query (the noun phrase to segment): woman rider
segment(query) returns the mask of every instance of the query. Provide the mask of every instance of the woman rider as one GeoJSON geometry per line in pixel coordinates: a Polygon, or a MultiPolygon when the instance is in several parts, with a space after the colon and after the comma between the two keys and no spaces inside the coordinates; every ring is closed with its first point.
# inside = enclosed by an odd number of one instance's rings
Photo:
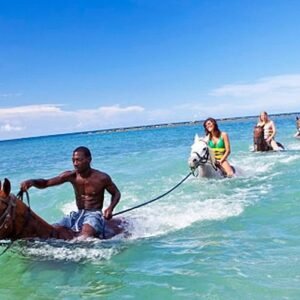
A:
{"type": "Polygon", "coordinates": [[[296,125],[297,131],[294,136],[295,137],[300,137],[300,121],[299,117],[296,117],[296,125]]]}
{"type": "Polygon", "coordinates": [[[230,154],[231,150],[230,149],[230,143],[229,138],[226,132],[221,132],[218,127],[216,120],[212,118],[209,118],[205,120],[203,124],[205,132],[207,136],[208,141],[208,145],[213,151],[215,155],[215,158],[220,165],[222,170],[226,173],[227,177],[232,177],[234,172],[232,168],[228,162],[227,159],[230,154]]]}
{"type": "Polygon", "coordinates": [[[279,145],[278,147],[276,140],[275,142],[274,138],[276,134],[276,128],[274,122],[271,120],[270,119],[267,113],[268,112],[262,112],[259,117],[259,119],[257,125],[258,126],[263,128],[264,130],[264,138],[267,143],[267,144],[271,146],[273,150],[278,151],[276,150],[280,150],[279,145]]]}

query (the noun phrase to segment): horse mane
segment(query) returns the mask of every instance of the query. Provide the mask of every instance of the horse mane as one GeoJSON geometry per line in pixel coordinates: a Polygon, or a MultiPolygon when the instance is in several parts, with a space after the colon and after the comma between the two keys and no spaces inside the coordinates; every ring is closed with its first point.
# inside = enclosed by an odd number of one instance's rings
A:
{"type": "Polygon", "coordinates": [[[46,239],[51,238],[70,239],[74,238],[74,234],[69,230],[65,228],[57,228],[53,226],[48,223],[34,212],[19,198],[13,194],[10,193],[10,183],[8,188],[8,184],[4,183],[2,191],[0,186],[1,207],[0,205],[1,212],[0,213],[1,218],[0,231],[0,239],[9,239],[14,240],[24,238],[39,238],[46,239]]]}

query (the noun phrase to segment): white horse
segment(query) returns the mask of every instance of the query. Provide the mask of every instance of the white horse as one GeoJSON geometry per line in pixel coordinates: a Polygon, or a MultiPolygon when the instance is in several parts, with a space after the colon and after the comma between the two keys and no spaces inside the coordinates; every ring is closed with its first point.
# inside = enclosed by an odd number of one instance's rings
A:
{"type": "MultiPolygon", "coordinates": [[[[200,137],[196,134],[194,139],[194,143],[191,147],[191,152],[189,157],[188,162],[190,168],[195,171],[195,176],[199,177],[216,178],[223,178],[227,176],[225,172],[216,161],[213,150],[208,146],[207,142],[207,138],[200,137]]],[[[235,175],[242,173],[238,170],[235,175]]],[[[234,167],[234,171],[237,171],[234,167]]]]}

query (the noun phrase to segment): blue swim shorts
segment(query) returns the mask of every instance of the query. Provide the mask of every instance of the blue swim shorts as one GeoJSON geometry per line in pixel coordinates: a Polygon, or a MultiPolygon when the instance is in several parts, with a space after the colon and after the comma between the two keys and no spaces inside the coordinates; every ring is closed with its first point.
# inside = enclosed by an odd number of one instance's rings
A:
{"type": "Polygon", "coordinates": [[[81,209],[83,210],[78,210],[77,212],[73,211],[68,215],[64,216],[62,220],[57,223],[52,225],[64,226],[63,227],[69,228],[76,232],[80,232],[84,224],[88,224],[95,229],[97,235],[103,235],[105,228],[105,221],[103,217],[102,212],[98,210],[87,210],[81,209]]]}

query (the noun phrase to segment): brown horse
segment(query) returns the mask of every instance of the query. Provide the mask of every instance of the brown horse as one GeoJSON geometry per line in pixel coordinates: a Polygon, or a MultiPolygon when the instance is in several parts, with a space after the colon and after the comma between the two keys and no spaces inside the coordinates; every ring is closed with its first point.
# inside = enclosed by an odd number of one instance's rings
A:
{"type": "Polygon", "coordinates": [[[254,128],[253,135],[254,151],[269,151],[273,149],[269,146],[264,138],[264,128],[260,126],[255,126],[254,128]]]}
{"type": "MultiPolygon", "coordinates": [[[[273,149],[266,141],[264,138],[264,128],[260,126],[254,126],[253,136],[254,150],[255,151],[272,151],[273,149]]],[[[276,142],[280,150],[284,150],[284,146],[281,143],[277,142],[276,142]]]]}
{"type": "MultiPolygon", "coordinates": [[[[63,227],[54,227],[45,221],[30,209],[21,199],[10,193],[11,191],[11,185],[9,180],[5,178],[4,182],[2,186],[0,181],[0,239],[9,239],[14,240],[26,238],[37,238],[46,239],[53,238],[57,239],[70,240],[78,237],[80,233],[76,233],[70,229],[63,227]]],[[[106,222],[106,233],[105,238],[110,238],[124,231],[124,222],[120,219],[114,218],[106,222]]]]}

